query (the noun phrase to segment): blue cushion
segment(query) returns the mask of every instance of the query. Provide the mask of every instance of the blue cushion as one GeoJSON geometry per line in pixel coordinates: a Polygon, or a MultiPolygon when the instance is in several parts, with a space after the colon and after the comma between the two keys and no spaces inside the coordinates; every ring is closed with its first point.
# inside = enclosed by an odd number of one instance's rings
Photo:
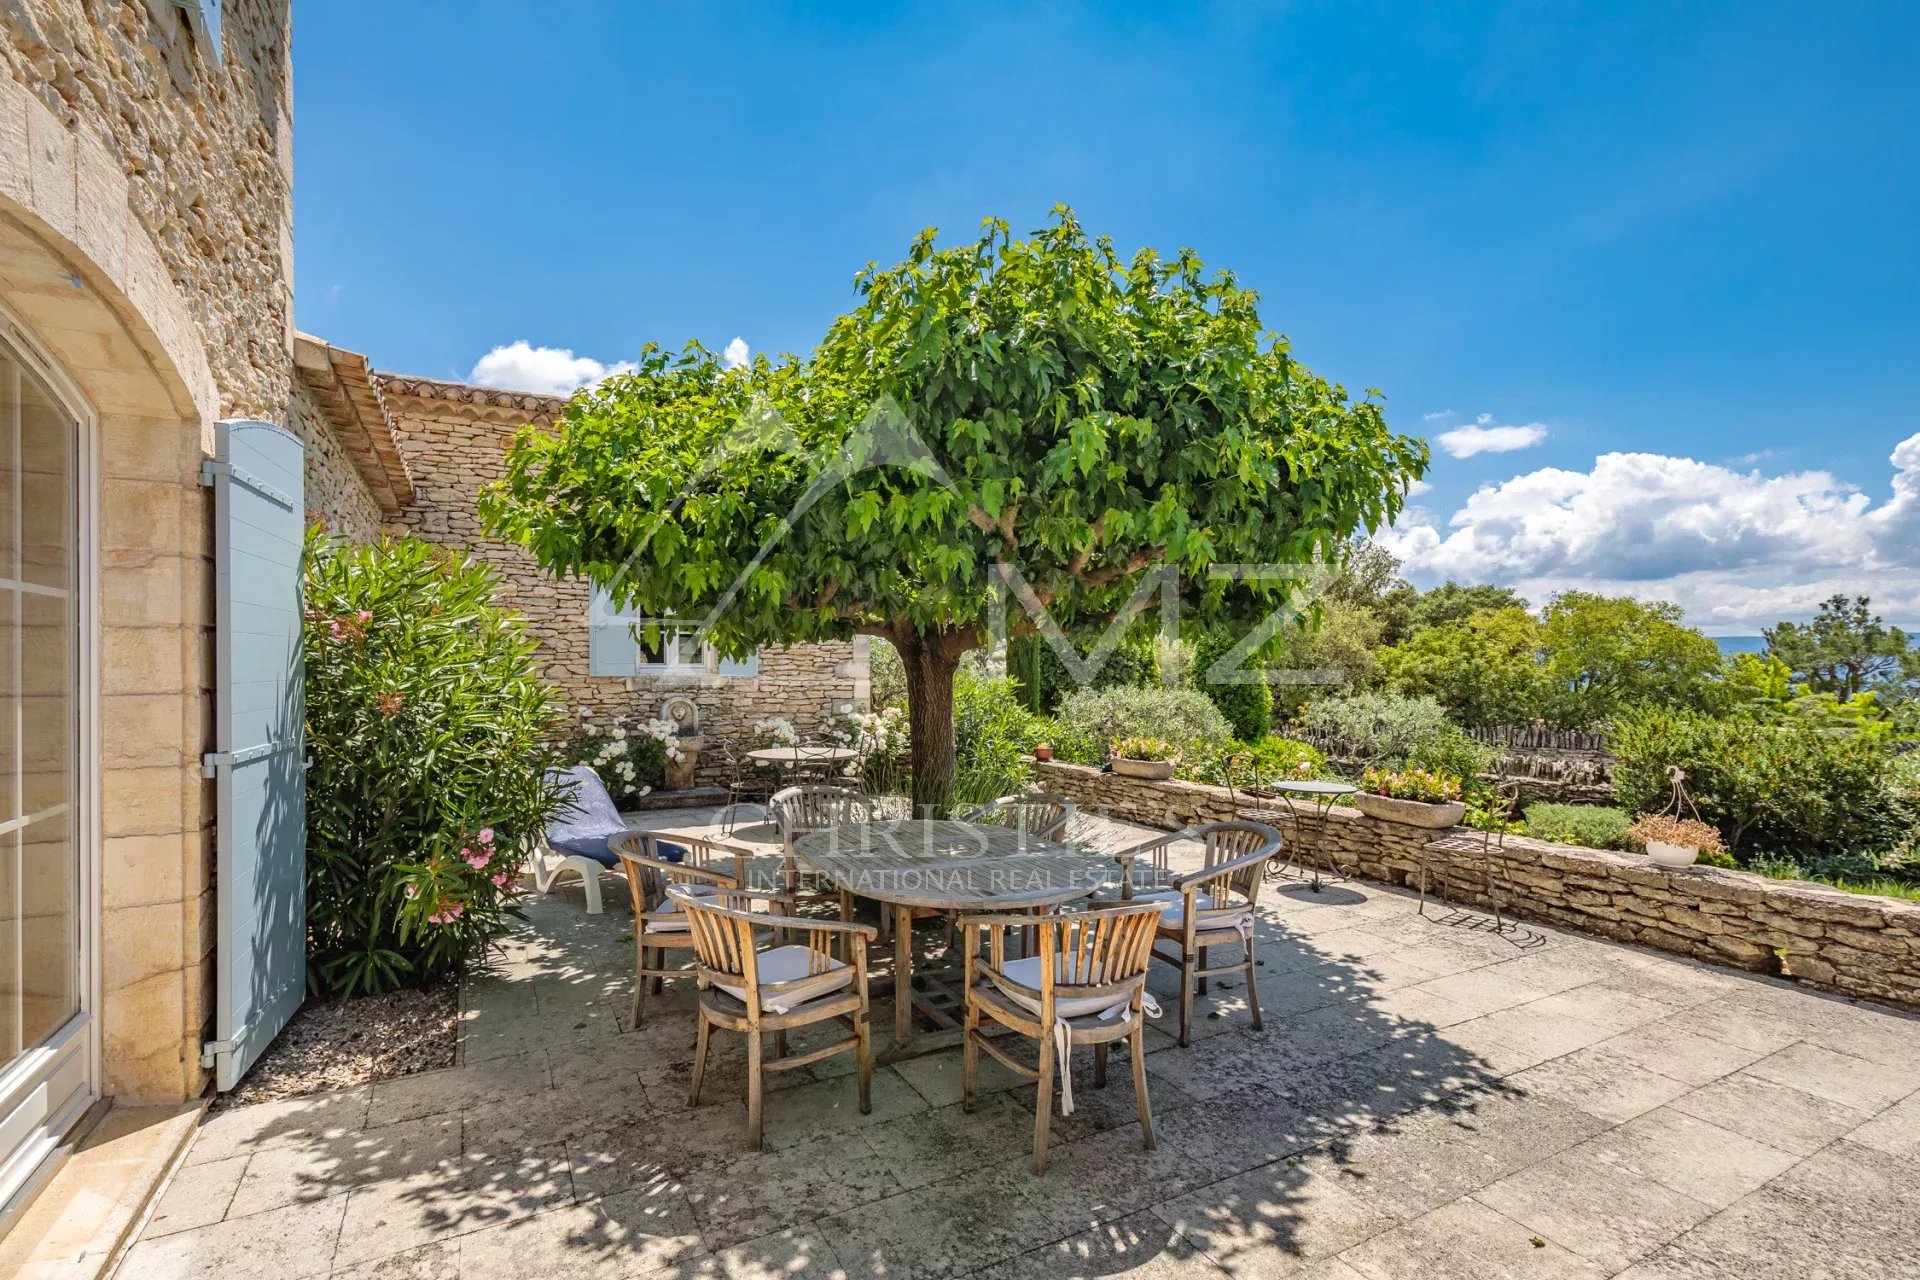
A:
{"type": "Polygon", "coordinates": [[[616,866],[619,859],[608,847],[608,839],[628,829],[601,780],[590,766],[582,764],[565,770],[551,771],[549,776],[560,784],[566,799],[547,831],[547,844],[557,851],[585,856],[609,868],[616,866]]]}
{"type": "Polygon", "coordinates": [[[655,847],[659,858],[666,861],[677,863],[683,862],[690,852],[686,847],[675,843],[664,841],[655,841],[655,847]]]}

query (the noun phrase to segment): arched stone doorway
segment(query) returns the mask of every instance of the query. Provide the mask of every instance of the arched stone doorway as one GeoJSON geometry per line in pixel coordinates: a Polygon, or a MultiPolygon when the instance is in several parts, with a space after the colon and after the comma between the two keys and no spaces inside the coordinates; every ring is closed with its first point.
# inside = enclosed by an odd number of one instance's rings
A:
{"type": "Polygon", "coordinates": [[[168,1102],[197,1095],[205,1084],[198,1053],[212,998],[211,804],[198,768],[210,714],[211,540],[198,473],[218,406],[202,342],[154,246],[128,206],[125,177],[102,144],[61,124],[19,88],[0,79],[0,114],[27,122],[24,171],[0,164],[0,436],[0,547],[0,720],[13,719],[0,754],[0,1213],[32,1190],[34,1173],[63,1130],[96,1097],[168,1102]],[[65,811],[51,799],[56,777],[66,789],[65,811]],[[9,549],[7,521],[26,538],[9,549]]]}

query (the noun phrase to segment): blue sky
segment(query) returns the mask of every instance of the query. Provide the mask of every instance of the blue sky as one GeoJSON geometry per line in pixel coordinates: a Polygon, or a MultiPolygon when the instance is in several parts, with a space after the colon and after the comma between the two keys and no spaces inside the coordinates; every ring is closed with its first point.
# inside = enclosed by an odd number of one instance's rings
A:
{"type": "Polygon", "coordinates": [[[850,276],[867,259],[896,260],[921,226],[967,236],[988,213],[1030,228],[1059,200],[1122,246],[1192,247],[1263,293],[1263,316],[1317,372],[1385,392],[1393,423],[1436,440],[1432,487],[1388,539],[1422,581],[1450,575],[1511,581],[1536,597],[1578,585],[1679,599],[1709,631],[1744,632],[1839,589],[1871,591],[1893,619],[1920,622],[1920,90],[1920,8],[1896,5],[1515,5],[1226,4],[1175,15],[1158,6],[792,7],[298,1],[295,14],[297,315],[300,326],[398,371],[466,379],[493,348],[528,343],[481,367],[482,377],[527,383],[615,364],[648,340],[804,351],[851,298],[850,276]]]}

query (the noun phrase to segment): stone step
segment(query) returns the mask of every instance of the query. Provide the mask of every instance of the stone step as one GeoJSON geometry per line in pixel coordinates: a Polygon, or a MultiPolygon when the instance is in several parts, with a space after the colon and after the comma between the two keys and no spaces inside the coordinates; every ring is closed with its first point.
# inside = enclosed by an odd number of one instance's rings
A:
{"type": "Polygon", "coordinates": [[[657,789],[640,798],[635,807],[641,811],[651,811],[724,805],[729,802],[730,792],[724,787],[703,786],[672,790],[657,789]]]}

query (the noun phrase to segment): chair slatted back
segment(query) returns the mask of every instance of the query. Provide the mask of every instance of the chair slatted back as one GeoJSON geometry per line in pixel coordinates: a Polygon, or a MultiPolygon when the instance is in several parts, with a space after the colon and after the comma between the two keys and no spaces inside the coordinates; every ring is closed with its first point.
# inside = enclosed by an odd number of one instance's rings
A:
{"type": "Polygon", "coordinates": [[[1041,966],[1044,989],[1056,996],[1118,995],[1131,986],[1144,985],[1160,909],[1152,905],[1094,911],[1063,913],[1048,918],[1041,928],[1040,954],[1057,956],[1055,966],[1041,966]]]}
{"type": "Polygon", "coordinates": [[[769,917],[749,910],[721,905],[730,896],[723,893],[699,899],[683,892],[673,892],[673,899],[687,915],[702,984],[721,984],[745,989],[744,1003],[753,1016],[759,1016],[764,1002],[817,985],[817,980],[833,968],[833,935],[828,929],[804,929],[804,921],[785,916],[769,917]],[[758,972],[758,930],[777,924],[783,936],[801,932],[809,956],[806,974],[783,982],[761,983],[758,972]]]}
{"type": "Polygon", "coordinates": [[[661,857],[660,838],[651,832],[629,831],[608,839],[609,848],[619,857],[626,872],[635,918],[665,907],[669,886],[676,884],[709,884],[738,889],[744,887],[739,873],[743,861],[740,852],[712,843],[681,837],[667,841],[688,850],[682,860],[677,862],[661,857]]]}
{"type": "Polygon", "coordinates": [[[960,820],[966,822],[1008,826],[1043,840],[1053,840],[1062,835],[1077,812],[1077,807],[1072,800],[1056,794],[1040,792],[1030,792],[1000,797],[965,814],[960,820]]]}
{"type": "Polygon", "coordinates": [[[771,797],[769,804],[783,833],[789,840],[795,835],[822,830],[839,825],[872,821],[874,817],[874,801],[859,792],[844,788],[819,784],[802,784],[781,789],[771,797]]]}
{"type": "MultiPolygon", "coordinates": [[[[1280,850],[1282,839],[1279,832],[1266,824],[1243,820],[1209,823],[1193,829],[1193,833],[1202,837],[1204,842],[1203,868],[1208,868],[1242,859],[1261,850],[1268,858],[1280,850]]],[[[1255,901],[1265,872],[1264,860],[1247,860],[1226,879],[1226,887],[1245,898],[1250,905],[1255,901]]]]}

